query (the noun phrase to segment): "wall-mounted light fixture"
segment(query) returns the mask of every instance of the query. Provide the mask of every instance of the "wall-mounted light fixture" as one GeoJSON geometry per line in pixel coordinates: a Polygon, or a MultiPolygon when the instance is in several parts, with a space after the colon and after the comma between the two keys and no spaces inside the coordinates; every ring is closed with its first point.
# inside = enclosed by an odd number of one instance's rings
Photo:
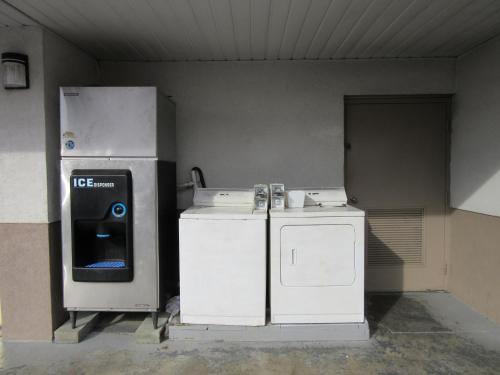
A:
{"type": "Polygon", "coordinates": [[[29,88],[29,75],[28,56],[23,54],[10,52],[6,52],[1,55],[2,68],[3,84],[4,89],[25,89],[29,88]]]}

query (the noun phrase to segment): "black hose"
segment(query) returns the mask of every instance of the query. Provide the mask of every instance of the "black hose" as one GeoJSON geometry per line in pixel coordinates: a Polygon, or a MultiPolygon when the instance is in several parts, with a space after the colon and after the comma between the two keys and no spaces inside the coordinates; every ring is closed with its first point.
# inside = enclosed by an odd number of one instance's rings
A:
{"type": "Polygon", "coordinates": [[[202,170],[198,167],[193,167],[191,171],[196,171],[199,177],[199,178],[201,185],[202,188],[206,188],[206,185],[204,177],[202,170]]]}

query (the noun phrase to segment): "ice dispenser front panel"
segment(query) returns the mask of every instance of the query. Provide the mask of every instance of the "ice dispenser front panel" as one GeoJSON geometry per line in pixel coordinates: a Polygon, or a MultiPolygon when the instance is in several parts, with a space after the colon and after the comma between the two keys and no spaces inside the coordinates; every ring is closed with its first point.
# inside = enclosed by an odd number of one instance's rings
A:
{"type": "Polygon", "coordinates": [[[73,170],[70,179],[72,239],[72,275],[74,281],[89,282],[128,282],[133,280],[133,263],[132,176],[130,170],[85,170],[73,170]]]}

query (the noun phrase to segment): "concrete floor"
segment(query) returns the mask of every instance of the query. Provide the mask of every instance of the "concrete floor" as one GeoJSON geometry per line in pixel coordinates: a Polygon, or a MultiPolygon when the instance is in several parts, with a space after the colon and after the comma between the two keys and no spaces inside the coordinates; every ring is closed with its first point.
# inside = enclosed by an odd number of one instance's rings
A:
{"type": "Polygon", "coordinates": [[[0,343],[0,373],[5,374],[241,374],[459,374],[500,374],[500,327],[480,315],[447,293],[369,294],[367,301],[367,312],[371,327],[371,340],[361,343],[235,343],[165,342],[160,345],[139,345],[134,342],[133,332],[140,322],[137,318],[131,319],[109,318],[81,344],[67,345],[43,343],[0,343]]]}

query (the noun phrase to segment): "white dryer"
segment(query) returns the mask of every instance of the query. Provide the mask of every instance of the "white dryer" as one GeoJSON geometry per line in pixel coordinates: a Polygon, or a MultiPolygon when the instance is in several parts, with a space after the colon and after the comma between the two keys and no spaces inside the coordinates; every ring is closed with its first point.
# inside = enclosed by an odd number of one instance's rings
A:
{"type": "Polygon", "coordinates": [[[179,221],[180,295],[180,309],[181,323],[229,325],[245,325],[252,326],[265,325],[266,297],[266,246],[267,210],[254,210],[254,201],[255,195],[253,190],[237,190],[197,189],[194,198],[194,206],[183,212],[179,221]]]}
{"type": "Polygon", "coordinates": [[[304,208],[287,208],[280,210],[270,209],[270,269],[271,323],[285,324],[290,323],[358,323],[364,321],[364,263],[365,215],[363,211],[347,205],[347,200],[344,188],[306,189],[304,208]]]}

